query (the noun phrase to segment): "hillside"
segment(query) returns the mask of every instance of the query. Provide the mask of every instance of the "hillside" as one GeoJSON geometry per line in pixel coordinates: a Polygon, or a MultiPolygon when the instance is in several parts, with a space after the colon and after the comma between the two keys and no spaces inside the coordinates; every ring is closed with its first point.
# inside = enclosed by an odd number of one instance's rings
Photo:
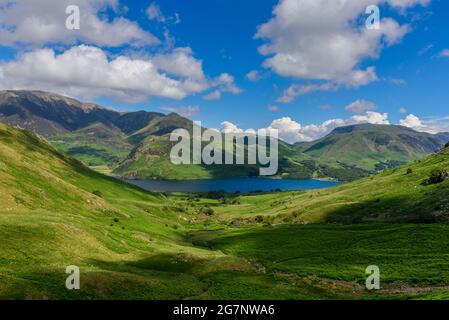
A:
{"type": "Polygon", "coordinates": [[[327,136],[314,142],[301,144],[297,146],[298,150],[315,159],[332,166],[353,165],[361,169],[369,171],[379,171],[398,166],[423,157],[438,151],[449,141],[449,134],[440,134],[436,135],[420,132],[404,127],[392,125],[383,125],[363,124],[337,128],[327,136]]]}
{"type": "Polygon", "coordinates": [[[0,91],[0,117],[3,122],[12,126],[17,126],[44,136],[48,137],[52,135],[74,131],[92,124],[98,122],[107,124],[115,121],[120,117],[120,113],[99,106],[94,104],[88,104],[82,103],[74,99],[51,93],[39,91],[0,91]]]}
{"type": "Polygon", "coordinates": [[[389,222],[447,222],[447,194],[449,181],[434,185],[422,185],[433,168],[449,168],[449,150],[383,174],[327,190],[304,192],[292,192],[240,197],[233,205],[197,196],[176,195],[168,196],[147,193],[90,170],[75,159],[61,154],[43,140],[27,132],[0,125],[0,298],[19,299],[340,299],[419,298],[439,299],[448,297],[449,265],[446,260],[449,244],[449,227],[445,224],[378,224],[389,222]],[[365,267],[375,263],[382,269],[382,291],[369,293],[364,289],[365,267]],[[74,264],[81,268],[81,291],[65,290],[65,267],[74,264]],[[341,222],[376,222],[376,224],[348,225],[303,223],[324,221],[341,222]],[[213,208],[214,214],[205,213],[204,208],[213,208]]]}
{"type": "MultiPolygon", "coordinates": [[[[435,184],[426,184],[433,169],[441,169],[449,172],[449,147],[436,154],[419,160],[403,166],[388,170],[380,174],[328,189],[308,192],[287,192],[280,194],[242,197],[241,205],[250,216],[263,214],[262,222],[271,223],[278,222],[301,223],[341,223],[345,224],[362,223],[447,223],[449,219],[449,180],[435,184]]],[[[240,215],[236,215],[232,212],[239,212],[234,206],[219,212],[231,219],[245,219],[240,215]]]]}
{"type": "Polygon", "coordinates": [[[90,170],[79,162],[58,152],[43,140],[29,133],[0,124],[0,242],[0,299],[183,299],[192,297],[213,298],[229,298],[235,286],[231,279],[238,276],[252,287],[256,295],[286,298],[286,293],[270,293],[267,283],[277,283],[289,287],[289,293],[299,298],[306,291],[288,284],[287,279],[274,280],[272,276],[255,274],[250,264],[242,259],[194,246],[185,239],[186,226],[191,219],[202,221],[208,218],[192,209],[181,210],[179,198],[168,199],[163,195],[150,194],[90,170]],[[82,288],[78,291],[70,291],[65,288],[65,268],[71,264],[80,267],[82,288]]]}

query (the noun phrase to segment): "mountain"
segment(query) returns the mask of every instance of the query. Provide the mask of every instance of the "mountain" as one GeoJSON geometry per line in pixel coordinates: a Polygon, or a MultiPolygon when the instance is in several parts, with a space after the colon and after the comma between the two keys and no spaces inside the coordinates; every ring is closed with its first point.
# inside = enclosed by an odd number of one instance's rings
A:
{"type": "Polygon", "coordinates": [[[115,121],[120,117],[120,113],[99,106],[94,104],[88,104],[82,103],[74,99],[51,93],[39,91],[8,91],[0,91],[0,120],[12,126],[17,126],[22,128],[42,135],[47,137],[56,134],[71,132],[97,122],[108,124],[115,121]]]}
{"type": "MultiPolygon", "coordinates": [[[[128,178],[157,179],[187,179],[237,177],[246,177],[258,175],[259,165],[208,166],[196,165],[177,166],[170,163],[169,154],[173,144],[169,140],[169,135],[174,130],[180,128],[192,131],[192,121],[174,113],[166,115],[161,113],[141,111],[122,113],[93,104],[83,103],[73,99],[51,93],[39,91],[1,91],[0,96],[0,121],[42,135],[56,147],[99,171],[128,178]]],[[[449,140],[449,133],[433,135],[398,126],[358,125],[336,129],[326,137],[314,142],[292,145],[279,141],[279,166],[278,177],[294,179],[331,178],[343,181],[351,181],[393,167],[406,163],[440,150],[449,140]]]]}
{"type": "Polygon", "coordinates": [[[438,151],[449,141],[449,133],[444,133],[436,135],[422,132],[418,132],[406,127],[391,125],[361,124],[337,128],[324,138],[308,143],[304,143],[296,146],[297,150],[321,162],[334,167],[343,166],[354,166],[358,168],[372,172],[379,171],[407,163],[438,151]]]}

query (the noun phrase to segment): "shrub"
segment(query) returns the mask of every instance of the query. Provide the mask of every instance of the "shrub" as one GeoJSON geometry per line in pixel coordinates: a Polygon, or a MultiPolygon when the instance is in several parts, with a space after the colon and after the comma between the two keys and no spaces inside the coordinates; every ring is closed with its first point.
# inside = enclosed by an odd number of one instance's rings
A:
{"type": "Polygon", "coordinates": [[[444,182],[445,180],[449,178],[449,173],[447,170],[441,169],[435,169],[431,171],[429,178],[427,181],[428,184],[436,184],[444,182]]]}
{"type": "Polygon", "coordinates": [[[449,141],[447,144],[446,142],[445,148],[449,148],[449,141]]]}
{"type": "Polygon", "coordinates": [[[95,190],[91,193],[97,196],[98,197],[102,198],[103,196],[102,192],[98,190],[95,190]]]}
{"type": "Polygon", "coordinates": [[[210,216],[214,214],[214,210],[211,208],[207,206],[208,207],[205,207],[201,208],[200,213],[206,215],[210,216]]]}
{"type": "Polygon", "coordinates": [[[410,168],[408,168],[406,172],[407,176],[408,175],[413,173],[413,170],[410,168]]]}
{"type": "Polygon", "coordinates": [[[114,218],[114,222],[117,223],[119,222],[119,218],[114,218]]]}

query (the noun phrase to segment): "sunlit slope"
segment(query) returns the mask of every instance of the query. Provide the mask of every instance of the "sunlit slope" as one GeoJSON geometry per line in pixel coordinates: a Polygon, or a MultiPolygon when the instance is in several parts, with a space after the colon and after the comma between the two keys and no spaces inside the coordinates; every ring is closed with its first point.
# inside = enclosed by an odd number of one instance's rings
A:
{"type": "Polygon", "coordinates": [[[357,125],[337,128],[327,136],[316,141],[296,146],[301,151],[317,160],[330,165],[352,165],[365,170],[374,171],[378,171],[398,166],[423,157],[439,150],[449,141],[449,134],[445,133],[437,134],[430,134],[416,131],[402,126],[388,125],[361,124],[357,125]]]}
{"type": "Polygon", "coordinates": [[[139,267],[139,261],[147,259],[163,265],[168,269],[178,254],[188,253],[195,259],[215,261],[221,255],[194,248],[183,241],[182,230],[182,214],[174,212],[162,197],[146,193],[89,170],[78,161],[60,154],[42,140],[26,132],[0,125],[0,244],[0,298],[107,298],[118,297],[172,298],[200,294],[204,284],[195,276],[179,272],[165,273],[162,267],[148,269],[139,267]],[[65,289],[65,267],[75,264],[81,268],[84,288],[78,292],[70,292],[65,289]]]}
{"type": "Polygon", "coordinates": [[[449,221],[449,180],[436,184],[425,184],[432,170],[436,169],[449,170],[449,149],[445,149],[439,153],[397,168],[386,171],[380,174],[328,189],[304,192],[292,192],[242,197],[239,206],[226,206],[217,209],[224,219],[234,221],[249,219],[255,223],[255,216],[260,215],[258,221],[262,223],[302,223],[325,222],[350,223],[385,222],[392,223],[407,222],[428,223],[449,221]]]}
{"type": "Polygon", "coordinates": [[[26,132],[0,125],[0,299],[234,299],[273,299],[338,298],[351,297],[351,291],[343,286],[329,288],[325,282],[298,278],[293,284],[289,276],[261,273],[258,266],[245,259],[200,247],[196,247],[190,242],[188,233],[192,230],[205,228],[214,223],[211,217],[198,213],[197,207],[187,206],[181,198],[149,194],[92,171],[77,161],[56,151],[44,141],[26,132]],[[71,292],[65,288],[66,266],[77,265],[81,272],[81,290],[71,292]]]}

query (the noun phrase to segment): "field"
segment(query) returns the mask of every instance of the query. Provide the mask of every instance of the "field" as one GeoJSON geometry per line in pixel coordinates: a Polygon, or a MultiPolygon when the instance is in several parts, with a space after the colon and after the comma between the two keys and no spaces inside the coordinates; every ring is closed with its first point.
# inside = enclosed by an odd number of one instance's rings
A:
{"type": "Polygon", "coordinates": [[[446,225],[448,181],[433,185],[424,184],[432,168],[448,168],[449,158],[447,151],[377,176],[327,190],[250,195],[227,195],[216,197],[210,195],[152,194],[122,183],[89,169],[76,160],[58,152],[44,141],[28,133],[0,125],[0,298],[5,299],[394,299],[426,298],[441,299],[449,297],[449,225],[446,225]],[[370,292],[364,288],[365,270],[368,265],[379,265],[381,272],[381,291],[370,292]],[[75,265],[81,268],[81,291],[70,291],[65,288],[65,267],[75,265]]]}

